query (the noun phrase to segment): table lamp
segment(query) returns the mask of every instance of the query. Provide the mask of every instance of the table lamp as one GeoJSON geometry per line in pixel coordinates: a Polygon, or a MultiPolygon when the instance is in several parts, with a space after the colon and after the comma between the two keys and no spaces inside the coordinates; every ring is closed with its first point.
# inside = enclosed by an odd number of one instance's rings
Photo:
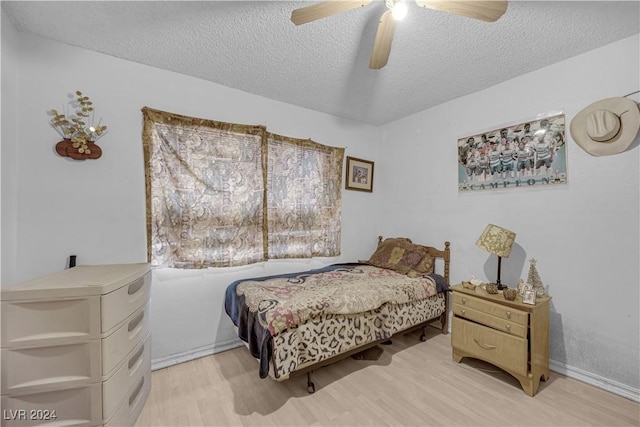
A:
{"type": "Polygon", "coordinates": [[[507,229],[489,223],[483,232],[476,242],[476,245],[497,256],[498,256],[498,267],[496,284],[500,290],[508,287],[506,285],[502,285],[500,280],[501,266],[501,260],[504,256],[506,259],[509,255],[516,236],[515,233],[507,229]]]}

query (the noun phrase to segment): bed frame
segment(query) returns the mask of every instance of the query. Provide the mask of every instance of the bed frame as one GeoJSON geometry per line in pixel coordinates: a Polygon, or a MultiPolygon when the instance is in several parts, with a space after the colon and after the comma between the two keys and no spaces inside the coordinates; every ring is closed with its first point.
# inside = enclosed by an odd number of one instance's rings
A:
{"type": "MultiPolygon", "coordinates": [[[[426,341],[426,328],[436,321],[440,321],[440,329],[443,334],[448,334],[448,326],[449,298],[448,291],[445,295],[445,308],[443,313],[436,317],[401,331],[391,337],[371,342],[361,346],[319,362],[291,372],[290,377],[307,373],[307,388],[309,393],[315,393],[315,385],[311,378],[312,372],[358,353],[375,346],[386,342],[398,335],[403,335],[421,329],[420,341],[426,341]]],[[[427,246],[428,252],[436,260],[441,259],[444,264],[442,274],[448,284],[450,277],[450,242],[446,240],[444,250],[440,250],[436,248],[427,246]]],[[[382,243],[383,237],[378,235],[378,246],[382,243]]]]}

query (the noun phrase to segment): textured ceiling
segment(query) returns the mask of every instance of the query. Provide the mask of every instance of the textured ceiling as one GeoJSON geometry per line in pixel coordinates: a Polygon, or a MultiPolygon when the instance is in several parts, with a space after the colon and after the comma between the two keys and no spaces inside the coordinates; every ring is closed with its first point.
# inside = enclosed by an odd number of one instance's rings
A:
{"type": "Polygon", "coordinates": [[[316,2],[266,1],[174,1],[62,2],[2,1],[2,7],[18,30],[136,62],[192,76],[269,98],[369,124],[380,125],[474,92],[640,32],[640,1],[511,1],[504,16],[494,24],[421,8],[409,0],[409,15],[397,26],[388,65],[380,70],[369,70],[368,64],[379,17],[385,9],[384,2],[377,1],[367,6],[296,27],[290,20],[291,11],[316,2]]]}

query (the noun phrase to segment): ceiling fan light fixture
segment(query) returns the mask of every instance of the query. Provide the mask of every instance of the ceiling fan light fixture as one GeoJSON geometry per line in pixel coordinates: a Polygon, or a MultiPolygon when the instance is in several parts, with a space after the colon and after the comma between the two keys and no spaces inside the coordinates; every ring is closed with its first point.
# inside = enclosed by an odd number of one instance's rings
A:
{"type": "Polygon", "coordinates": [[[407,14],[408,8],[405,2],[403,1],[396,1],[392,8],[391,7],[393,19],[394,18],[397,22],[405,18],[407,14]]]}
{"type": "MultiPolygon", "coordinates": [[[[463,16],[488,22],[494,22],[506,12],[508,0],[415,0],[416,4],[421,7],[463,16]]],[[[369,65],[370,69],[380,69],[388,63],[394,33],[397,23],[407,15],[408,8],[405,0],[384,0],[387,10],[383,12],[379,20],[369,65]]],[[[329,16],[359,8],[370,4],[374,0],[325,0],[319,3],[292,10],[291,20],[295,25],[299,25],[325,18],[329,16]]]]}

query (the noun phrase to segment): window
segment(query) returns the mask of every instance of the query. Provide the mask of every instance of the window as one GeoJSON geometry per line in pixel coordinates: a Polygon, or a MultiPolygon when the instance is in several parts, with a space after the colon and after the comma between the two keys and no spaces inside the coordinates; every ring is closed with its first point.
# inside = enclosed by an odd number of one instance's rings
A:
{"type": "Polygon", "coordinates": [[[295,139],[267,133],[267,212],[268,252],[269,258],[307,258],[315,256],[335,256],[340,254],[341,228],[341,186],[343,154],[344,150],[322,145],[309,140],[295,139]]]}
{"type": "Polygon", "coordinates": [[[271,258],[306,258],[316,256],[337,256],[340,252],[341,183],[344,149],[325,146],[309,140],[301,140],[268,133],[263,126],[240,125],[193,118],[146,108],[142,109],[144,120],[143,139],[147,201],[148,258],[154,267],[191,268],[234,266],[258,262],[271,258]]]}

